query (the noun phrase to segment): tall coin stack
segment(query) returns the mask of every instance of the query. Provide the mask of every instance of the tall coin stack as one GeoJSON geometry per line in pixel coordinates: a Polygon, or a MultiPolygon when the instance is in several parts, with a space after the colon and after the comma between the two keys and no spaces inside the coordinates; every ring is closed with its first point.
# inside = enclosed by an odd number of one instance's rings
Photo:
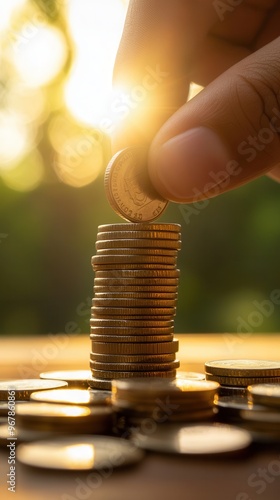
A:
{"type": "Polygon", "coordinates": [[[97,255],[92,257],[92,265],[95,273],[91,320],[90,319],[92,348],[90,363],[92,374],[90,385],[95,388],[111,389],[111,381],[115,379],[137,377],[157,377],[174,378],[180,362],[175,359],[178,348],[178,340],[174,339],[174,321],[178,291],[179,271],[176,267],[178,250],[181,246],[180,224],[122,223],[99,226],[96,245],[97,255]]]}

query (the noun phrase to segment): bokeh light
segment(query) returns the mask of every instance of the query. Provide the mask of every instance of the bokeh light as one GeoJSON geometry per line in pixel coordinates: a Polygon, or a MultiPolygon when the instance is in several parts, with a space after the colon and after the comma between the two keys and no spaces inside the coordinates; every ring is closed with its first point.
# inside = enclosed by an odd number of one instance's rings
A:
{"type": "Polygon", "coordinates": [[[32,87],[42,86],[47,84],[56,77],[66,60],[67,52],[66,44],[63,35],[58,29],[34,24],[33,29],[28,36],[23,34],[27,31],[24,25],[22,28],[22,33],[18,34],[18,40],[13,44],[12,49],[14,63],[19,75],[22,80],[32,87]]]}
{"type": "Polygon", "coordinates": [[[21,192],[26,192],[31,191],[37,188],[40,184],[43,178],[44,174],[44,169],[43,160],[40,154],[37,150],[35,150],[20,162],[13,167],[8,170],[2,171],[2,178],[5,184],[11,189],[21,192]]]}

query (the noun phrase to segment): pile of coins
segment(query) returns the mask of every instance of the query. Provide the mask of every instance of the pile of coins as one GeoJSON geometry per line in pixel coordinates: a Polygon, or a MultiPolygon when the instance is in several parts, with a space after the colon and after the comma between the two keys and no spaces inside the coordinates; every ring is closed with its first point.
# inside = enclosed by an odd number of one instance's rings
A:
{"type": "Polygon", "coordinates": [[[153,377],[174,378],[179,365],[175,354],[178,350],[178,341],[173,337],[178,289],[179,270],[177,268],[177,253],[181,246],[180,224],[121,223],[99,226],[96,245],[97,253],[92,259],[92,265],[95,273],[91,320],[90,319],[92,347],[90,357],[92,376],[89,382],[91,387],[110,389],[112,379],[140,377],[153,377]]]}
{"type": "Polygon", "coordinates": [[[161,424],[165,422],[193,422],[211,420],[215,415],[213,410],[214,400],[218,390],[219,384],[215,382],[183,379],[178,378],[175,380],[155,379],[151,382],[140,378],[141,379],[119,380],[112,381],[112,402],[113,408],[118,417],[125,417],[125,425],[141,425],[146,419],[150,420],[155,424],[161,424]]]}
{"type": "Polygon", "coordinates": [[[257,360],[250,360],[242,359],[240,360],[226,360],[210,361],[205,363],[206,379],[218,382],[222,387],[233,388],[246,388],[250,385],[254,384],[269,383],[276,383],[280,382],[280,362],[257,360]]]}

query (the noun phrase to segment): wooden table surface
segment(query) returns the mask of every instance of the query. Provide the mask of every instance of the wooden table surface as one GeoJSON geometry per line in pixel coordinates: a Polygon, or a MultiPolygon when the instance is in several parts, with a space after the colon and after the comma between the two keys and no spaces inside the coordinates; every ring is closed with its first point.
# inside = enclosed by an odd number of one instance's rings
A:
{"type": "MultiPolygon", "coordinates": [[[[280,446],[253,446],[249,454],[236,458],[221,459],[213,458],[207,459],[148,453],[143,462],[133,467],[108,472],[108,477],[96,476],[93,484],[89,473],[74,472],[70,473],[35,470],[16,464],[16,494],[7,490],[8,452],[2,447],[0,454],[0,500],[7,500],[15,497],[19,500],[154,500],[256,500],[280,500],[280,446]]],[[[40,337],[24,338],[20,337],[2,338],[0,342],[0,379],[31,378],[38,376],[40,372],[53,369],[67,369],[88,368],[90,342],[87,335],[75,335],[59,334],[40,337]]],[[[181,362],[181,370],[202,371],[204,362],[211,359],[239,358],[280,360],[280,335],[257,335],[209,334],[183,335],[179,334],[180,348],[178,356],[181,362]]]]}

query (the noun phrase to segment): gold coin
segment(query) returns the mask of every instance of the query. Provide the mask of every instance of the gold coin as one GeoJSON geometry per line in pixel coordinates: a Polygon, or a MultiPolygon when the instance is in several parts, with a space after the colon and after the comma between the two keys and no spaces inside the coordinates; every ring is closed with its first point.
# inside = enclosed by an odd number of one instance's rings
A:
{"type": "Polygon", "coordinates": [[[81,434],[92,432],[101,433],[109,430],[111,425],[112,415],[112,410],[109,406],[89,407],[76,405],[73,407],[63,404],[31,402],[20,405],[17,409],[17,422],[18,426],[27,429],[57,432],[75,432],[81,434]]]}
{"type": "Polygon", "coordinates": [[[205,371],[214,375],[220,375],[229,377],[248,377],[252,376],[263,377],[269,377],[276,376],[280,377],[280,362],[273,361],[259,360],[235,359],[237,360],[226,360],[210,361],[205,364],[205,371]]]}
{"type": "Polygon", "coordinates": [[[104,318],[114,316],[123,317],[123,319],[127,317],[133,317],[139,319],[143,316],[147,319],[151,319],[151,316],[156,318],[159,316],[164,318],[166,316],[175,316],[176,311],[176,307],[135,307],[133,308],[128,306],[126,307],[117,307],[105,306],[103,307],[94,305],[92,309],[94,315],[104,318]]]}
{"type": "Polygon", "coordinates": [[[174,327],[160,328],[148,328],[134,327],[136,328],[130,327],[117,328],[111,327],[91,327],[90,330],[91,334],[98,335],[116,336],[120,336],[124,339],[124,336],[142,336],[146,338],[152,336],[157,335],[166,337],[166,336],[174,333],[174,327]]]}
{"type": "Polygon", "coordinates": [[[111,231],[101,232],[97,233],[97,241],[106,240],[114,240],[114,239],[118,240],[122,239],[127,240],[133,239],[137,240],[141,239],[162,240],[172,240],[179,241],[182,233],[178,233],[166,231],[158,231],[148,230],[144,231],[136,230],[134,231],[126,230],[124,231],[111,231]]]}
{"type": "Polygon", "coordinates": [[[280,407],[280,383],[276,384],[262,384],[252,385],[247,388],[249,395],[254,403],[275,407],[280,407]]]}
{"type": "MultiPolygon", "coordinates": [[[[132,371],[136,372],[149,371],[168,371],[177,369],[180,365],[179,361],[174,361],[167,363],[146,363],[148,362],[142,363],[103,363],[94,361],[90,361],[90,365],[93,370],[114,371],[132,371]]],[[[141,373],[138,374],[141,376],[141,373]]]]}
{"type": "MultiPolygon", "coordinates": [[[[159,411],[161,417],[163,417],[165,421],[172,423],[179,423],[183,422],[187,423],[198,422],[212,421],[214,419],[215,415],[213,408],[203,409],[194,411],[190,411],[188,408],[184,413],[183,411],[179,412],[175,412],[169,415],[165,415],[162,411],[162,415],[159,411]]],[[[129,424],[137,426],[137,425],[141,427],[141,422],[143,422],[143,418],[153,418],[154,414],[153,412],[149,413],[141,413],[135,412],[135,416],[129,416],[129,424]],[[138,417],[136,416],[138,413],[138,417]]]]}
{"type": "Polygon", "coordinates": [[[142,450],[138,449],[128,441],[113,437],[105,436],[89,436],[74,436],[44,441],[39,441],[32,443],[21,444],[17,449],[17,459],[25,465],[37,468],[74,471],[72,470],[110,470],[120,466],[129,465],[139,462],[144,456],[142,450]]]}
{"type": "Polygon", "coordinates": [[[100,363],[160,363],[169,363],[175,361],[176,355],[175,353],[165,354],[139,354],[141,355],[135,354],[130,355],[102,354],[90,352],[90,357],[91,361],[96,361],[100,363]]]}
{"type": "Polygon", "coordinates": [[[93,368],[92,371],[94,377],[101,379],[111,380],[116,379],[122,379],[138,377],[140,375],[145,378],[156,377],[172,379],[176,378],[176,370],[160,371],[151,371],[148,369],[142,372],[136,371],[137,372],[132,371],[124,372],[126,371],[121,371],[97,370],[93,368]]]}
{"type": "Polygon", "coordinates": [[[123,354],[121,355],[130,354],[164,354],[173,353],[178,351],[178,340],[174,339],[174,340],[170,342],[150,343],[126,343],[122,342],[121,344],[117,343],[113,343],[95,342],[94,347],[94,352],[102,354],[123,354]]]}
{"type": "Polygon", "coordinates": [[[96,272],[105,270],[106,271],[114,270],[118,269],[123,270],[172,270],[174,269],[174,265],[167,264],[151,263],[146,263],[142,262],[144,263],[133,263],[125,264],[121,263],[109,264],[104,265],[96,264],[92,266],[94,271],[96,272]]]}
{"type": "Polygon", "coordinates": [[[183,401],[206,398],[208,401],[210,397],[213,399],[219,388],[219,384],[215,382],[193,380],[187,379],[180,379],[176,378],[173,382],[164,382],[161,380],[154,379],[152,384],[150,384],[140,378],[138,380],[119,382],[120,381],[113,382],[112,387],[114,398],[118,398],[124,400],[128,399],[138,401],[143,399],[147,401],[156,397],[162,397],[166,395],[170,396],[170,398],[176,396],[176,401],[183,401]]]}
{"type": "Polygon", "coordinates": [[[29,400],[31,393],[35,391],[52,389],[66,387],[68,385],[66,381],[56,380],[27,379],[26,379],[21,379],[17,380],[8,380],[0,382],[0,399],[3,401],[8,401],[9,395],[13,395],[15,400],[29,400]]]}
{"type": "Polygon", "coordinates": [[[105,380],[94,378],[92,374],[90,378],[88,381],[90,387],[94,389],[99,389],[111,391],[111,381],[109,380],[105,380]]]}
{"type": "MultiPolygon", "coordinates": [[[[75,405],[98,406],[111,405],[111,393],[108,391],[99,391],[80,389],[54,389],[56,390],[51,390],[35,392],[31,393],[30,399],[33,401],[49,403],[54,403],[75,405]]],[[[91,376],[91,371],[90,374],[88,378],[91,376]]]]}
{"type": "Polygon", "coordinates": [[[154,239],[156,240],[148,239],[144,239],[138,238],[140,239],[118,239],[100,240],[96,241],[95,245],[97,250],[111,248],[145,248],[152,249],[150,248],[168,249],[172,249],[181,250],[181,240],[163,239],[154,239]]]}
{"type": "Polygon", "coordinates": [[[206,373],[206,378],[207,380],[211,380],[219,382],[221,385],[246,387],[250,385],[256,384],[269,383],[279,383],[280,381],[280,377],[254,377],[256,376],[248,377],[225,377],[206,373]]]}
{"type": "Polygon", "coordinates": [[[152,308],[157,308],[161,309],[168,308],[174,308],[176,305],[176,299],[167,300],[165,299],[155,299],[119,298],[97,298],[95,297],[92,302],[94,307],[107,307],[112,308],[131,308],[131,310],[140,308],[141,309],[146,307],[151,309],[152,308]]]}
{"type": "Polygon", "coordinates": [[[104,328],[107,327],[121,328],[125,327],[130,328],[169,328],[174,327],[174,321],[167,318],[163,321],[156,320],[138,320],[128,319],[130,320],[115,318],[108,318],[104,319],[100,318],[90,318],[90,325],[104,328]]]}
{"type": "Polygon", "coordinates": [[[107,248],[97,250],[97,255],[103,256],[116,255],[130,255],[133,253],[134,255],[157,256],[162,256],[177,257],[178,251],[174,249],[147,248],[133,248],[135,249],[127,248],[107,248]]]}
{"type": "Polygon", "coordinates": [[[130,287],[137,287],[138,290],[147,289],[151,288],[160,291],[164,288],[164,292],[167,286],[169,291],[177,291],[179,282],[179,278],[124,278],[120,277],[104,278],[97,278],[97,276],[94,280],[94,286],[96,287],[100,286],[113,288],[114,286],[128,288],[130,291],[130,287]]]}
{"type": "Polygon", "coordinates": [[[155,335],[137,335],[133,336],[132,334],[128,335],[118,335],[114,333],[110,335],[106,334],[95,334],[91,333],[90,338],[92,342],[93,350],[94,351],[95,342],[106,342],[110,343],[111,342],[116,343],[127,342],[131,343],[144,342],[168,342],[173,340],[173,334],[155,335]]]}
{"type": "Polygon", "coordinates": [[[126,230],[135,231],[151,231],[149,230],[156,231],[160,231],[173,232],[178,233],[181,229],[181,225],[172,223],[144,223],[138,222],[136,223],[120,223],[101,225],[98,226],[98,232],[119,231],[128,231],[126,230]]]}
{"type": "Polygon", "coordinates": [[[178,371],[177,374],[177,378],[183,379],[198,380],[205,380],[205,375],[204,373],[192,372],[182,371],[178,371]]]}
{"type": "Polygon", "coordinates": [[[115,264],[113,265],[122,264],[155,264],[164,264],[168,265],[175,266],[177,261],[176,257],[161,256],[155,255],[142,255],[134,254],[130,253],[129,255],[96,255],[92,257],[91,262],[93,267],[97,266],[115,264]]]}
{"type": "Polygon", "coordinates": [[[232,426],[221,424],[178,426],[171,427],[170,424],[158,426],[153,433],[148,435],[142,432],[136,432],[133,436],[133,441],[140,447],[149,450],[160,452],[174,453],[199,456],[197,455],[230,455],[235,454],[248,448],[252,441],[251,435],[248,431],[232,426]]]}
{"type": "Polygon", "coordinates": [[[95,279],[102,278],[112,278],[114,279],[119,278],[123,279],[124,278],[133,278],[137,279],[142,278],[154,278],[152,279],[158,278],[162,279],[171,278],[179,278],[180,273],[179,269],[163,270],[152,269],[140,270],[124,270],[118,269],[120,270],[100,270],[95,273],[95,279]]]}
{"type": "Polygon", "coordinates": [[[61,370],[59,371],[51,371],[40,373],[40,378],[45,379],[62,380],[67,382],[69,387],[88,387],[87,381],[90,375],[90,370],[61,370]]]}
{"type": "Polygon", "coordinates": [[[153,187],[149,178],[147,167],[147,149],[142,147],[130,147],[122,150],[113,156],[106,169],[104,180],[105,191],[109,202],[116,213],[125,219],[134,222],[140,222],[151,221],[159,217],[169,203],[157,193],[153,187]]]}
{"type": "Polygon", "coordinates": [[[177,301],[178,292],[168,293],[164,292],[156,291],[143,290],[143,288],[138,287],[139,291],[129,291],[123,286],[124,290],[119,288],[115,291],[112,291],[105,287],[105,291],[99,291],[99,287],[95,287],[94,292],[95,290],[94,298],[101,299],[129,299],[162,300],[170,300],[177,301]]]}

